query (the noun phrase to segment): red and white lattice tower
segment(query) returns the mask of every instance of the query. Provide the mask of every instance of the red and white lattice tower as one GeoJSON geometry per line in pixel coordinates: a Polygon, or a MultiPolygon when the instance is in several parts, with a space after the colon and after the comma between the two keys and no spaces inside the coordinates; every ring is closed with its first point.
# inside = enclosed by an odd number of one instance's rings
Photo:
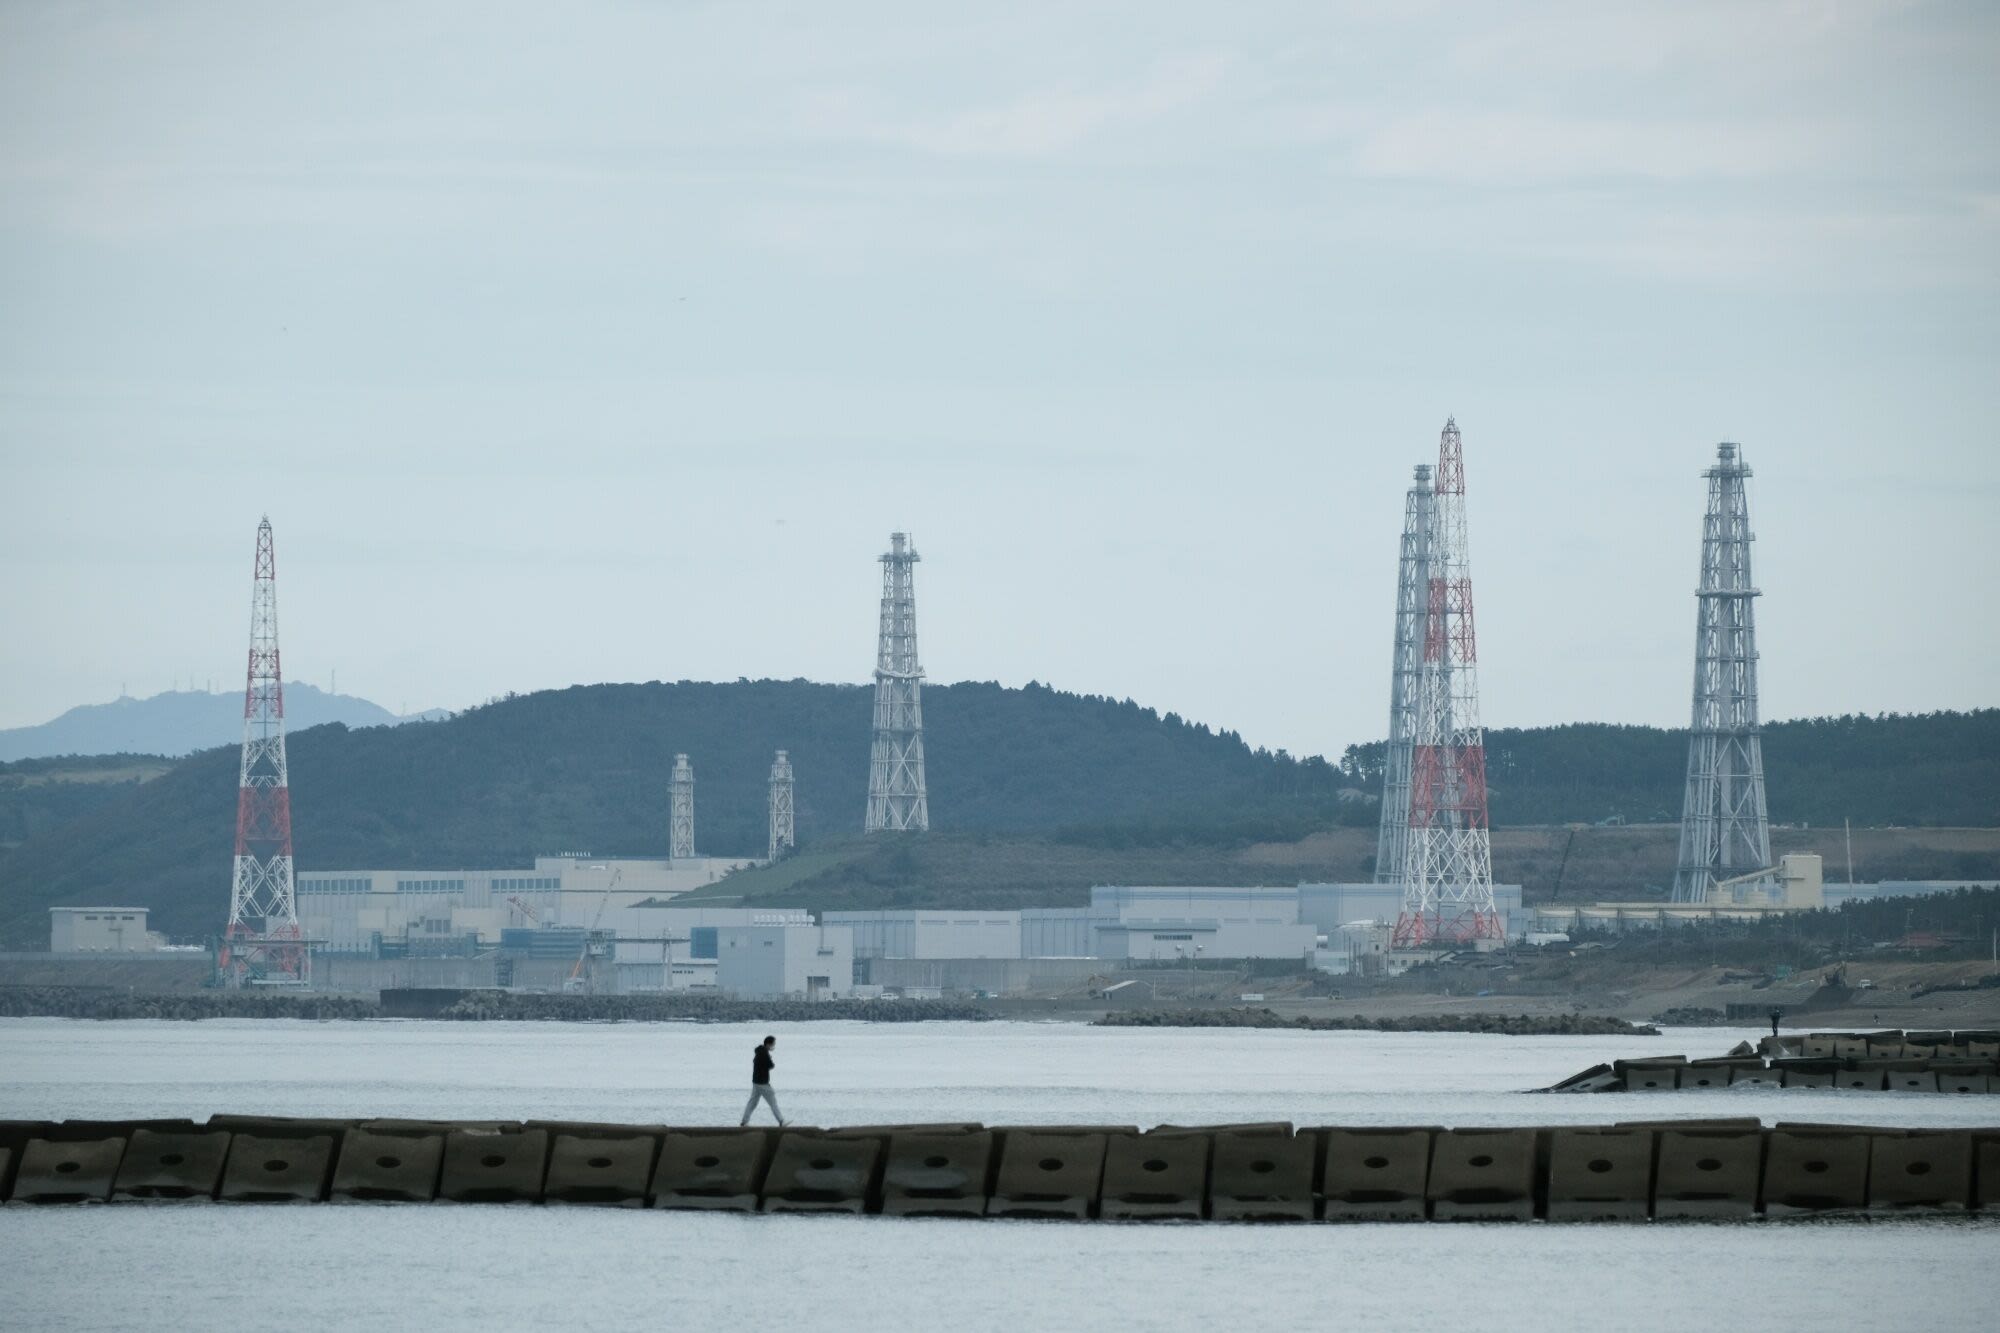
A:
{"type": "Polygon", "coordinates": [[[1504,939],[1504,928],[1494,902],[1483,733],[1479,717],[1473,594],[1470,576],[1462,446],[1454,419],[1443,430],[1434,482],[1425,581],[1428,590],[1420,668],[1415,683],[1408,831],[1404,856],[1404,904],[1391,942],[1397,948],[1422,948],[1504,939]]]}
{"type": "Polygon", "coordinates": [[[275,562],[271,523],[265,517],[258,527],[230,915],[218,956],[219,977],[225,985],[268,984],[305,985],[310,981],[310,957],[297,917],[275,586],[275,562]]]}

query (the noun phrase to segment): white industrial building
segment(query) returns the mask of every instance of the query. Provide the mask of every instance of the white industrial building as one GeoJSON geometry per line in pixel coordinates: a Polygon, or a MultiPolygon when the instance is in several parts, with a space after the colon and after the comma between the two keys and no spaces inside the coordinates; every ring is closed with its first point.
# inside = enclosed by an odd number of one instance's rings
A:
{"type": "MultiPolygon", "coordinates": [[[[1300,884],[1297,888],[1299,918],[1315,927],[1321,934],[1329,937],[1349,926],[1366,921],[1394,925],[1402,911],[1403,885],[1395,883],[1352,882],[1300,884]]],[[[1494,884],[1492,893],[1508,939],[1519,939],[1532,927],[1534,914],[1524,911],[1522,886],[1515,884],[1494,884]]]]}
{"type": "Polygon", "coordinates": [[[826,924],[852,929],[854,955],[858,958],[926,959],[1011,959],[1023,957],[1022,913],[1010,911],[960,911],[920,910],[912,911],[827,911],[822,918],[826,924]]]}
{"type": "Polygon", "coordinates": [[[647,903],[607,911],[599,929],[610,934],[620,992],[719,989],[720,934],[726,929],[747,926],[813,926],[811,914],[803,909],[753,909],[729,907],[665,906],[647,903]]]}
{"type": "Polygon", "coordinates": [[[567,854],[537,858],[531,868],[490,870],[355,870],[299,871],[295,882],[301,930],[319,952],[377,954],[384,951],[443,954],[499,944],[501,932],[513,928],[590,927],[600,912],[673,897],[713,883],[735,870],[758,864],[749,858],[610,858],[567,854]]]}
{"type": "Polygon", "coordinates": [[[1222,959],[1275,958],[1302,959],[1314,949],[1319,933],[1313,925],[1300,921],[1297,887],[1232,888],[1163,886],[1099,886],[1092,889],[1092,908],[1111,918],[1094,924],[1095,955],[1101,958],[1167,960],[1188,956],[1222,959]]]}
{"type": "Polygon", "coordinates": [[[147,921],[148,909],[141,907],[56,907],[50,909],[50,952],[59,954],[108,952],[123,953],[154,952],[164,947],[164,937],[148,930],[147,921]]]}
{"type": "Polygon", "coordinates": [[[719,990],[739,997],[799,997],[809,999],[832,999],[853,992],[854,953],[853,932],[842,926],[799,924],[758,924],[722,927],[717,931],[718,957],[716,977],[719,990]]]}

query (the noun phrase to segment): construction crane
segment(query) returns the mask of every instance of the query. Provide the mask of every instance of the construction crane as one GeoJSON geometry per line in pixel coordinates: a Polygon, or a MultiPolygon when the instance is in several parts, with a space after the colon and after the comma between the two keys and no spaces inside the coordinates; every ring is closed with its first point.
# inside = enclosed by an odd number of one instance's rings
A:
{"type": "Polygon", "coordinates": [[[595,939],[611,895],[622,877],[622,866],[615,869],[600,899],[590,927],[586,932],[578,958],[563,986],[566,993],[586,990],[592,977],[591,958],[607,953],[609,948],[595,939]]]}
{"type": "Polygon", "coordinates": [[[515,908],[530,922],[536,926],[540,926],[539,915],[531,906],[518,896],[509,895],[506,900],[515,908]]]}

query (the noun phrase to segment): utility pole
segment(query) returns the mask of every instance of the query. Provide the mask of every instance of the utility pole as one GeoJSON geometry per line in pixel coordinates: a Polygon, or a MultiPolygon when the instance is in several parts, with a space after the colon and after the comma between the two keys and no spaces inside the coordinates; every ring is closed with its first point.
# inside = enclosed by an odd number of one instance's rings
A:
{"type": "Polygon", "coordinates": [[[269,984],[306,985],[310,983],[310,956],[297,916],[275,584],[275,558],[271,522],[265,516],[257,530],[253,593],[230,912],[217,960],[219,980],[225,985],[269,984]]]}
{"type": "Polygon", "coordinates": [[[1750,529],[1745,481],[1753,474],[1734,443],[1721,443],[1715,465],[1704,474],[1709,482],[1703,536],[1689,755],[1673,902],[1703,903],[1715,882],[1772,866],[1759,724],[1754,603],[1759,594],[1752,581],[1750,529]]]}
{"type": "Polygon", "coordinates": [[[1462,442],[1455,420],[1449,418],[1441,434],[1429,527],[1422,651],[1415,687],[1409,827],[1404,859],[1404,902],[1391,942],[1399,948],[1505,939],[1494,898],[1483,733],[1478,710],[1477,659],[1462,442]]]}
{"type": "Polygon", "coordinates": [[[922,670],[918,654],[914,604],[914,565],[920,558],[904,532],[892,533],[890,551],[881,556],[883,579],[877,665],[875,672],[874,731],[865,832],[928,830],[921,704],[922,670]]]}

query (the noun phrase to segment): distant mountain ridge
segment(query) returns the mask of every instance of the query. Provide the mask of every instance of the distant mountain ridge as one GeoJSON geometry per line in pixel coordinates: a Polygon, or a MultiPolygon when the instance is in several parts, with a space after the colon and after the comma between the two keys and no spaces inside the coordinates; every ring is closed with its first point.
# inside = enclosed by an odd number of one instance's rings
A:
{"type": "MultiPolygon", "coordinates": [[[[243,722],[243,694],[173,690],[142,699],[125,696],[108,703],[77,706],[44,724],[0,730],[0,762],[69,755],[149,754],[176,757],[240,740],[243,722]]],[[[288,730],[302,730],[334,721],[349,727],[369,727],[442,717],[441,709],[400,716],[364,698],[330,693],[304,681],[288,681],[284,687],[288,730]]]]}

